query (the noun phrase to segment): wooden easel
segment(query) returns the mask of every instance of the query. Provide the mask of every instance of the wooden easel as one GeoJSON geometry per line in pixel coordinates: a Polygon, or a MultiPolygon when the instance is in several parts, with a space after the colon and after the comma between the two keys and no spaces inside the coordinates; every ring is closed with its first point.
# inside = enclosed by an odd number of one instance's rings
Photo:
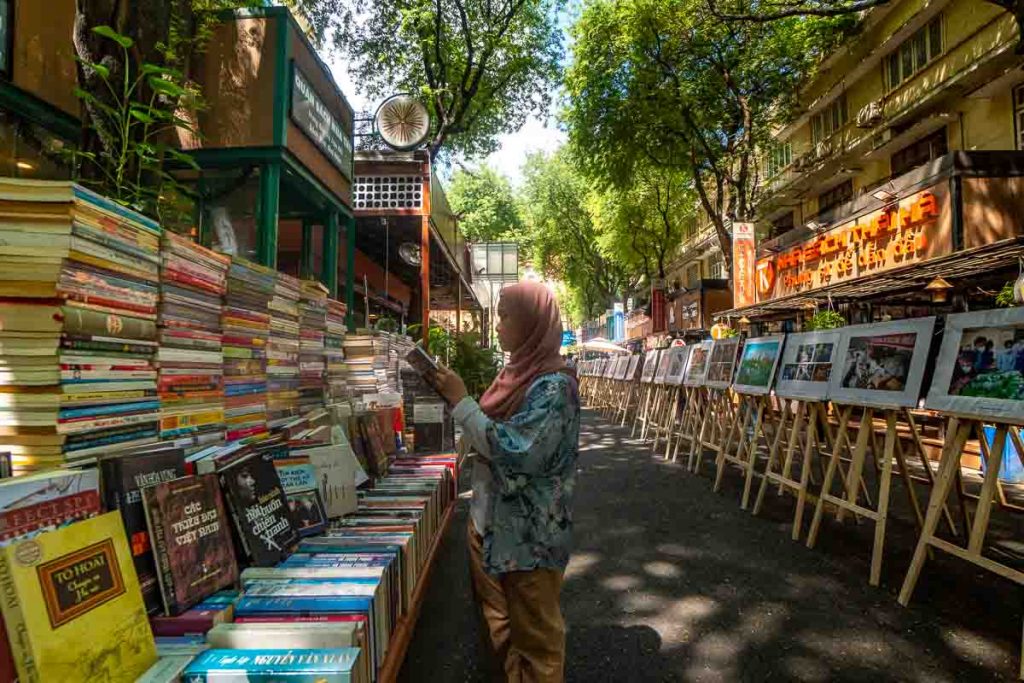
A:
{"type": "MultiPolygon", "coordinates": [[[[704,411],[704,393],[700,387],[682,385],[680,388],[684,403],[683,413],[674,430],[675,442],[671,457],[672,463],[677,461],[681,445],[684,441],[690,445],[697,434],[704,411]]],[[[669,458],[667,446],[666,451],[666,458],[669,458]]]]}
{"type": "MultiPolygon", "coordinates": [[[[1024,463],[1024,445],[1018,432],[1021,423],[1005,422],[993,424],[996,432],[990,447],[984,432],[984,422],[976,418],[953,415],[950,419],[936,477],[917,544],[899,595],[899,603],[905,607],[909,602],[930,549],[941,550],[1024,586],[1024,573],[982,555],[991,516],[993,502],[1006,506],[999,482],[999,473],[1002,466],[1005,445],[1008,438],[1018,458],[1024,463]],[[962,492],[961,458],[965,445],[973,434],[977,434],[986,466],[981,492],[978,498],[973,520],[966,529],[966,548],[937,537],[935,533],[951,490],[956,483],[962,492]]],[[[1024,652],[1022,652],[1019,674],[1024,679],[1024,652]]],[[[961,506],[966,509],[961,495],[961,506]]]]}
{"type": "Polygon", "coordinates": [[[636,414],[630,436],[632,438],[636,437],[638,426],[641,430],[641,435],[645,432],[649,413],[654,393],[654,386],[650,379],[645,381],[641,378],[640,391],[642,397],[638,404],[636,414]]]}
{"type": "Polygon", "coordinates": [[[638,368],[634,368],[634,372],[630,373],[627,366],[627,373],[620,387],[621,394],[616,411],[614,416],[614,420],[619,422],[620,427],[625,426],[628,417],[639,386],[639,375],[638,368]]]}
{"type": "Polygon", "coordinates": [[[655,385],[658,396],[654,412],[654,418],[651,425],[653,429],[652,438],[652,452],[656,452],[661,438],[666,438],[674,420],[675,406],[675,386],[663,381],[655,385]]]}
{"type": "Polygon", "coordinates": [[[864,407],[858,428],[851,465],[844,479],[842,496],[832,495],[832,483],[840,463],[841,445],[849,439],[849,425],[854,405],[837,406],[840,416],[836,439],[817,501],[807,540],[807,547],[814,548],[820,528],[826,503],[835,507],[837,520],[841,523],[848,512],[875,521],[875,532],[869,580],[870,585],[878,586],[880,579],[893,470],[893,458],[898,457],[903,478],[914,507],[918,508],[915,491],[908,483],[908,474],[897,430],[897,421],[902,409],[888,408],[864,407]],[[870,449],[879,470],[876,506],[867,507],[858,503],[860,489],[870,442],[877,445],[870,449]],[[874,432],[874,419],[876,412],[880,412],[885,424],[884,445],[880,454],[874,432]]]}
{"type": "Polygon", "coordinates": [[[772,421],[773,413],[770,396],[766,395],[739,394],[739,403],[724,443],[719,451],[716,461],[716,476],[713,491],[719,492],[727,465],[732,464],[738,466],[744,474],[745,480],[741,501],[741,509],[747,509],[761,443],[770,444],[769,425],[772,421]],[[735,441],[736,445],[735,453],[731,447],[735,441]],[[748,429],[752,423],[752,430],[748,434],[748,429]]]}
{"type": "Polygon", "coordinates": [[[705,395],[704,402],[704,409],[699,428],[695,439],[691,440],[691,447],[689,455],[688,468],[693,473],[698,473],[703,463],[705,449],[718,454],[722,448],[722,442],[731,423],[735,418],[735,407],[729,390],[706,387],[701,387],[705,395]]]}

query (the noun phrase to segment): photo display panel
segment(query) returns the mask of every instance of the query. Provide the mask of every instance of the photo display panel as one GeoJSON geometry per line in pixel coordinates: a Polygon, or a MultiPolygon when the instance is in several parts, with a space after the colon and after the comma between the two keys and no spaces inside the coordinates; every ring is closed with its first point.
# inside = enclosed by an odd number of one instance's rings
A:
{"type": "Polygon", "coordinates": [[[713,342],[709,340],[693,345],[686,364],[686,369],[684,373],[684,385],[692,387],[697,386],[702,386],[704,383],[713,342]]]}
{"type": "Polygon", "coordinates": [[[659,384],[665,383],[669,365],[671,360],[671,348],[661,350],[654,378],[654,383],[659,384]]]}
{"type": "Polygon", "coordinates": [[[929,409],[975,418],[1015,424],[1024,424],[1024,307],[947,315],[942,343],[926,404],[929,409]]]}
{"type": "Polygon", "coordinates": [[[884,408],[915,407],[920,397],[921,387],[936,318],[928,317],[846,327],[841,329],[841,337],[836,365],[833,369],[829,390],[829,398],[836,403],[884,408]]]}
{"type": "Polygon", "coordinates": [[[828,330],[791,334],[787,336],[779,364],[775,388],[776,394],[783,398],[809,400],[826,400],[828,395],[833,365],[842,334],[837,330],[828,330]]]}
{"type": "Polygon", "coordinates": [[[693,346],[683,346],[681,347],[671,347],[670,352],[671,356],[665,381],[669,384],[674,385],[679,385],[682,383],[686,366],[686,362],[693,346]]]}
{"type": "Polygon", "coordinates": [[[733,383],[734,389],[740,393],[758,395],[766,395],[770,393],[778,361],[781,355],[785,340],[785,336],[766,336],[746,340],[740,353],[740,359],[733,383]]]}
{"type": "Polygon", "coordinates": [[[713,342],[707,369],[705,384],[710,387],[720,389],[727,389],[732,380],[733,371],[735,367],[737,353],[739,345],[739,338],[733,338],[717,340],[713,342]]]}
{"type": "Polygon", "coordinates": [[[630,381],[636,380],[637,373],[637,369],[642,358],[642,356],[638,354],[633,354],[629,359],[627,374],[626,378],[630,381]]]}
{"type": "Polygon", "coordinates": [[[624,380],[626,377],[630,359],[627,355],[622,355],[617,358],[616,363],[615,380],[624,380]]]}
{"type": "Polygon", "coordinates": [[[641,377],[641,382],[648,383],[652,381],[657,367],[660,354],[660,350],[653,350],[647,352],[644,358],[644,365],[641,377]]]}

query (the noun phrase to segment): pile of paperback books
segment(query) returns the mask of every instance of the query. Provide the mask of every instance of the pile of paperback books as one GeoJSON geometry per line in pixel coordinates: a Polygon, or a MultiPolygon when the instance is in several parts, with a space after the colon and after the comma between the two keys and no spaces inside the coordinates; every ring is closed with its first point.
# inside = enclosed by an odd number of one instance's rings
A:
{"type": "Polygon", "coordinates": [[[157,348],[157,316],[160,228],[155,222],[70,182],[5,179],[0,179],[0,360],[0,451],[11,452],[15,474],[41,470],[158,439],[159,407],[154,359],[157,348]]]}
{"type": "Polygon", "coordinates": [[[300,344],[300,391],[299,408],[302,413],[324,407],[325,339],[327,323],[327,290],[321,283],[313,281],[303,281],[300,302],[301,339],[300,344]]]}
{"type": "Polygon", "coordinates": [[[325,402],[331,404],[346,400],[348,396],[346,381],[347,376],[344,349],[344,343],[346,331],[345,320],[347,309],[344,303],[328,298],[327,304],[326,325],[324,341],[325,369],[325,402]]]}
{"type": "Polygon", "coordinates": [[[267,389],[266,348],[270,333],[269,303],[274,294],[276,279],[275,271],[237,257],[232,257],[228,278],[227,291],[223,313],[223,332],[225,391],[225,420],[227,424],[227,439],[232,440],[263,433],[267,430],[267,416],[266,393],[267,389]]]}
{"type": "Polygon", "coordinates": [[[285,422],[297,415],[300,395],[300,310],[299,306],[301,283],[298,279],[283,273],[277,273],[273,298],[270,302],[270,336],[267,348],[268,402],[268,421],[271,427],[285,422]]]}

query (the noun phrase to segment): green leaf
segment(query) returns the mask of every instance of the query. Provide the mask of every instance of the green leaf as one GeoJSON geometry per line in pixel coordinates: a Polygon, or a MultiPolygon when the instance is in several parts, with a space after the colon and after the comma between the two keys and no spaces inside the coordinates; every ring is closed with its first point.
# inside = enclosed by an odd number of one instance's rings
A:
{"type": "Polygon", "coordinates": [[[129,112],[132,117],[146,124],[152,124],[156,122],[155,118],[142,108],[136,107],[132,107],[129,112]]]}
{"type": "Polygon", "coordinates": [[[108,80],[110,76],[110,70],[107,66],[97,63],[82,59],[77,59],[85,68],[93,70],[104,80],[108,80]]]}
{"type": "Polygon", "coordinates": [[[176,83],[165,79],[151,76],[148,80],[150,87],[156,92],[172,98],[182,97],[187,91],[182,87],[176,83]]]}
{"type": "Polygon", "coordinates": [[[119,33],[111,27],[106,25],[102,25],[93,28],[92,31],[97,34],[112,40],[116,42],[124,48],[127,49],[131,47],[135,42],[129,37],[119,33]]]}
{"type": "Polygon", "coordinates": [[[199,166],[194,159],[192,155],[185,153],[173,148],[167,148],[165,151],[168,156],[196,170],[199,170],[199,166]]]}

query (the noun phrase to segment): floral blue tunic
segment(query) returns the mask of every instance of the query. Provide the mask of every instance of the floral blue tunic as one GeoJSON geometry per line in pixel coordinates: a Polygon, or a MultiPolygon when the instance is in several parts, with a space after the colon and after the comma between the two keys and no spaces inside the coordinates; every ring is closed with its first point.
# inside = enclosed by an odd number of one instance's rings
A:
{"type": "Polygon", "coordinates": [[[469,443],[489,461],[494,484],[488,528],[483,532],[484,566],[491,574],[540,568],[565,569],[569,558],[572,523],[571,511],[579,444],[579,403],[576,380],[564,373],[552,373],[537,378],[530,387],[519,410],[507,421],[494,421],[485,415],[474,400],[466,397],[456,407],[453,415],[463,428],[469,443]]]}

